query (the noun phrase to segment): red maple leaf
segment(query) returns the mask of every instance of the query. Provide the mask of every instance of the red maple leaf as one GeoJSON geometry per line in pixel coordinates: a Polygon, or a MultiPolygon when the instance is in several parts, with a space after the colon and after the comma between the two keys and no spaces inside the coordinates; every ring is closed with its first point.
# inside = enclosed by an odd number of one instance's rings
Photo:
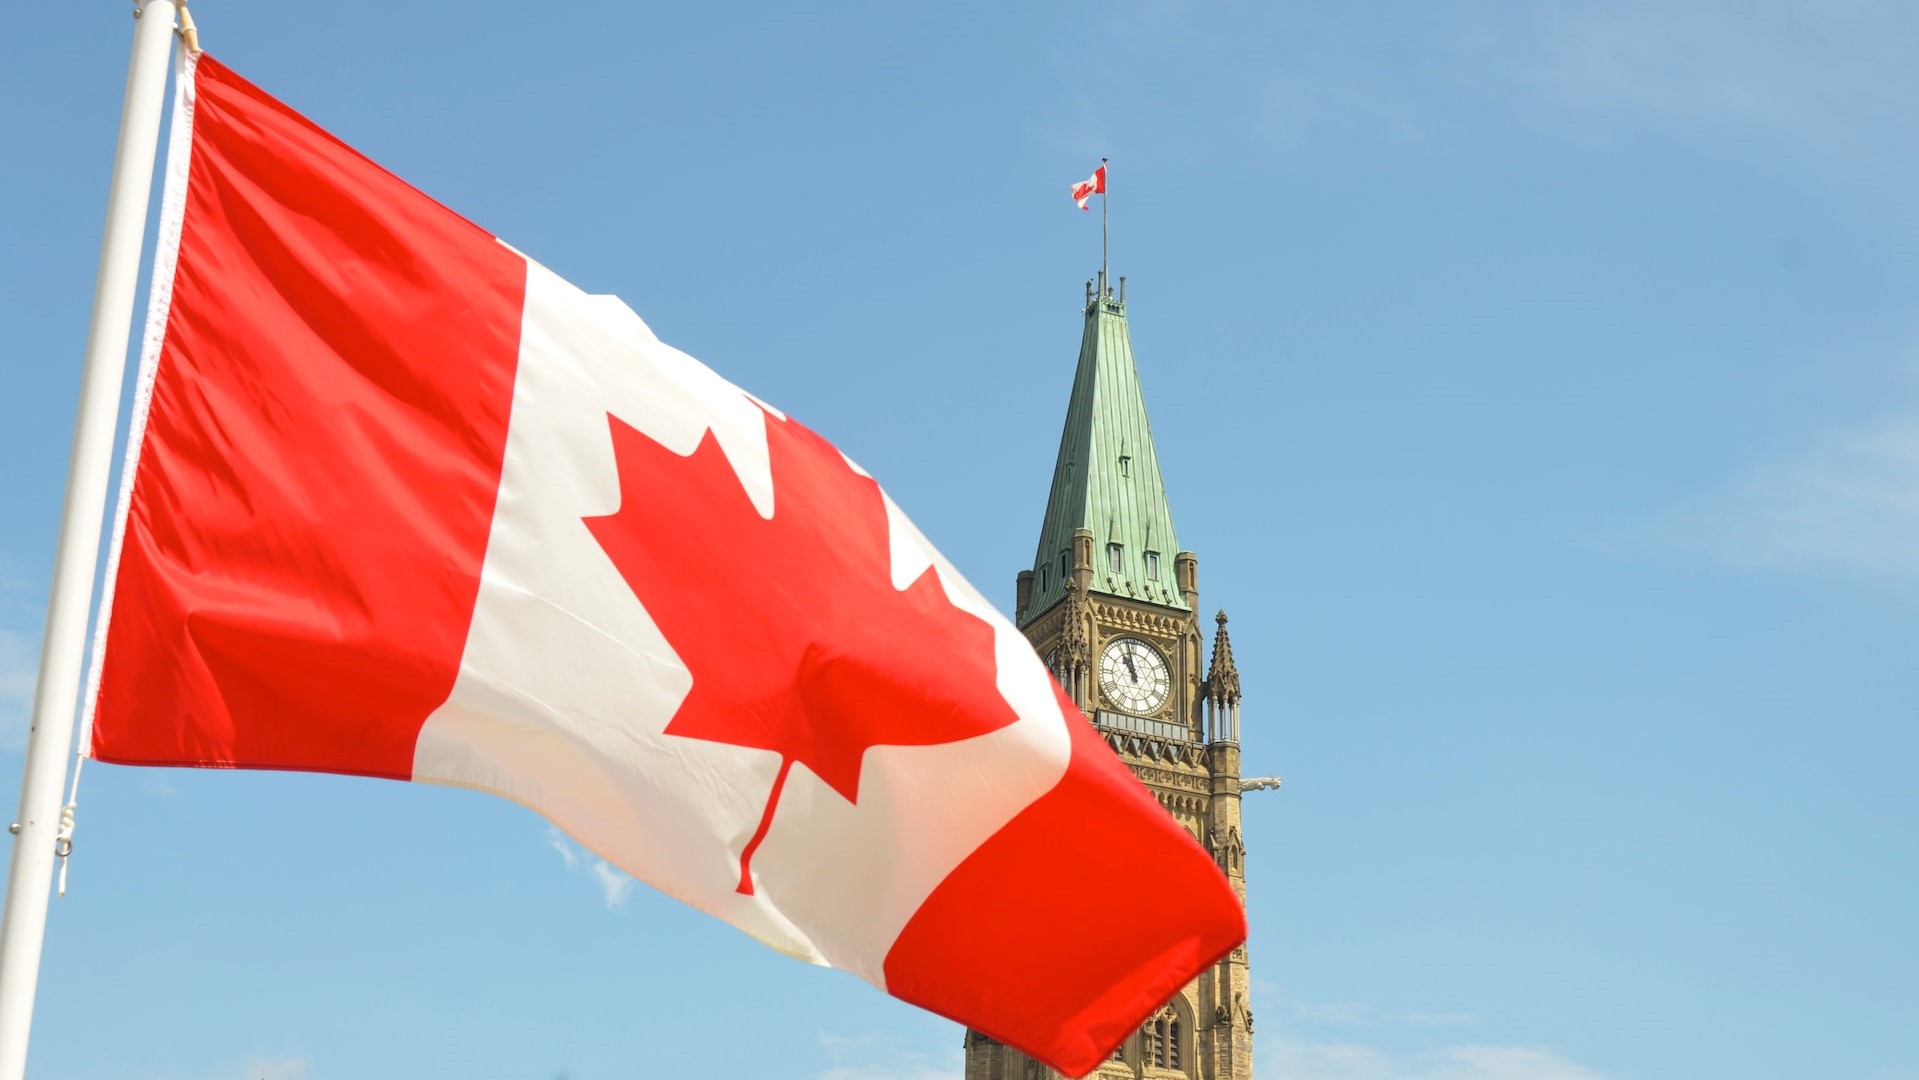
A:
{"type": "Polygon", "coordinates": [[[878,484],[851,469],[836,448],[794,421],[765,417],[775,508],[771,520],[760,517],[710,430],[690,456],[681,456],[609,414],[622,501],[616,513],[583,520],[692,675],[692,688],[665,729],[668,734],[775,751],[782,759],[757,830],[741,849],[739,893],[752,895],[751,856],[766,835],[791,766],[799,761],[848,801],[856,803],[863,755],[872,745],[925,745],[952,742],[998,730],[1017,718],[997,689],[993,631],[982,619],[954,607],[931,567],[904,590],[893,588],[886,512],[878,484]]]}

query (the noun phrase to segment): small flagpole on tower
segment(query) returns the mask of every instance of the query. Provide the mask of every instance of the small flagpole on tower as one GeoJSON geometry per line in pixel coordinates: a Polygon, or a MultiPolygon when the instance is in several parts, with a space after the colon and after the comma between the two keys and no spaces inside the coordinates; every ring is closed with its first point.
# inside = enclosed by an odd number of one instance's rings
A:
{"type": "Polygon", "coordinates": [[[164,99],[171,42],[184,0],[137,0],[135,31],[109,193],[108,207],[81,379],[79,401],[23,777],[19,814],[10,827],[14,844],[0,925],[0,1080],[20,1080],[24,1075],[52,881],[61,836],[61,790],[72,745],[76,707],[121,391],[164,99]]]}
{"type": "MultiPolygon", "coordinates": [[[[1111,181],[1108,159],[1102,156],[1102,171],[1104,178],[1102,194],[1102,267],[1100,277],[1102,293],[1106,292],[1108,277],[1109,229],[1108,206],[1111,181]]],[[[1104,301],[1105,295],[1099,298],[1104,301]]]]}

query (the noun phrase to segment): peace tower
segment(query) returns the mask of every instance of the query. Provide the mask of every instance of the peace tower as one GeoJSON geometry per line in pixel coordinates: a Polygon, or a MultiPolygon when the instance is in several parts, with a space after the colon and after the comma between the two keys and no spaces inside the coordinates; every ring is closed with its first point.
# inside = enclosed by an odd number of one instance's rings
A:
{"type": "MultiPolygon", "coordinates": [[[[1091,723],[1161,803],[1214,856],[1244,904],[1244,853],[1240,809],[1242,788],[1278,783],[1241,780],[1239,753],[1240,681],[1221,611],[1208,664],[1199,612],[1196,554],[1178,547],[1127,328],[1124,280],[1116,298],[1102,276],[1087,289],[1082,342],[1033,568],[1018,574],[1015,620],[1091,723]]],[[[1248,961],[1243,944],[1187,985],[1091,1075],[1102,1080],[1248,1080],[1252,1075],[1248,961]]],[[[1056,1072],[979,1032],[967,1032],[965,1080],[1049,1080],[1056,1072]]],[[[1124,890],[1126,881],[1100,885],[1124,890]]]]}

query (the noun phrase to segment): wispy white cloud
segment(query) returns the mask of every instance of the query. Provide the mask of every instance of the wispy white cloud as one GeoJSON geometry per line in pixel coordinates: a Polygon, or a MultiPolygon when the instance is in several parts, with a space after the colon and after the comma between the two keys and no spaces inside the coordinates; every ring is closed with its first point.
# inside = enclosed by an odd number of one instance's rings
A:
{"type": "Polygon", "coordinates": [[[43,619],[43,609],[35,603],[35,592],[12,560],[0,554],[0,750],[15,749],[23,745],[29,725],[39,660],[39,625],[43,619]]]}
{"type": "Polygon", "coordinates": [[[281,1058],[279,1059],[256,1059],[249,1061],[243,1075],[248,1080],[303,1080],[311,1072],[311,1062],[303,1058],[281,1058]]]}
{"type": "Polygon", "coordinates": [[[569,874],[585,866],[589,875],[599,889],[604,903],[609,911],[623,904],[634,887],[634,879],[602,859],[592,857],[555,826],[549,824],[544,837],[547,846],[560,855],[569,874]]]}
{"type": "Polygon", "coordinates": [[[312,1060],[302,1057],[256,1054],[234,1063],[223,1065],[209,1071],[202,1065],[183,1067],[150,1067],[137,1072],[138,1080],[308,1080],[313,1074],[312,1060]]]}
{"type": "Polygon", "coordinates": [[[963,1068],[962,1053],[956,1046],[948,1052],[934,1053],[894,1036],[871,1035],[848,1037],[821,1033],[819,1041],[829,1063],[826,1069],[816,1074],[815,1080],[960,1080],[963,1068]]]}
{"type": "Polygon", "coordinates": [[[1607,1080],[1602,1073],[1575,1063],[1545,1047],[1502,1045],[1443,1036],[1444,1030],[1483,1023],[1469,1012],[1433,1010],[1393,1011],[1362,1002],[1316,1002],[1300,997],[1284,986],[1260,980],[1254,984],[1257,998],[1275,1004],[1262,1008],[1261,1016],[1277,1016],[1277,1022],[1263,1025],[1257,1043],[1260,1070],[1296,1080],[1607,1080]],[[1326,1037],[1325,1029],[1338,1029],[1338,1035],[1326,1037]]]}
{"type": "Polygon", "coordinates": [[[634,879],[603,860],[595,859],[591,871],[594,878],[601,890],[605,905],[610,911],[624,902],[634,886],[634,879]]]}
{"type": "MultiPolygon", "coordinates": [[[[1919,111],[1907,106],[1919,93],[1919,7],[1865,0],[1581,0],[1525,6],[1488,0],[1460,0],[1452,4],[1406,6],[1383,31],[1373,21],[1347,18],[1338,6],[1294,5],[1273,9],[1283,40],[1317,46],[1288,48],[1282,63],[1248,66],[1229,99],[1244,106],[1243,126],[1251,139],[1291,145],[1300,131],[1321,128],[1363,132],[1367,138],[1417,144],[1441,138],[1478,114],[1480,100],[1498,100],[1535,117],[1542,135],[1582,144],[1663,135],[1705,144],[1738,139],[1776,168],[1808,168],[1852,185],[1865,175],[1905,187],[1919,160],[1919,111]],[[1372,64],[1392,63],[1393,78],[1381,78],[1372,64]],[[1472,94],[1473,107],[1462,107],[1454,92],[1472,94]]],[[[1121,31],[1148,48],[1173,38],[1123,21],[1121,31]]]]}
{"type": "Polygon", "coordinates": [[[255,1056],[236,1067],[224,1068],[209,1075],[207,1080],[306,1080],[312,1072],[312,1062],[306,1058],[255,1056]]]}
{"type": "Polygon", "coordinates": [[[1506,5],[1495,6],[1501,21],[1532,40],[1523,43],[1490,36],[1500,47],[1523,44],[1527,49],[1510,51],[1512,66],[1569,106],[1594,112],[1612,110],[1685,126],[1710,125],[1769,131],[1812,149],[1850,153],[1883,149],[1887,130],[1919,131],[1914,113],[1904,105],[1919,91],[1919,70],[1909,59],[1919,44],[1919,14],[1906,6],[1858,0],[1702,0],[1681,4],[1642,0],[1556,5],[1535,9],[1532,21],[1511,19],[1506,5]]]}
{"type": "Polygon", "coordinates": [[[28,727],[37,678],[38,642],[24,633],[0,627],[0,749],[11,749],[23,744],[28,727]]]}
{"type": "Polygon", "coordinates": [[[1295,1080],[1606,1080],[1605,1075],[1543,1048],[1488,1045],[1462,1045],[1400,1053],[1358,1043],[1318,1042],[1287,1038],[1264,1039],[1259,1048],[1259,1068],[1295,1080]]]}
{"type": "Polygon", "coordinates": [[[549,824],[545,834],[546,844],[561,856],[568,871],[576,869],[579,864],[579,857],[575,845],[555,826],[549,824]]]}
{"type": "Polygon", "coordinates": [[[1795,456],[1759,464],[1721,488],[1674,508],[1654,524],[1654,531],[1663,544],[1703,554],[1735,566],[1763,570],[1834,571],[1885,581],[1919,584],[1919,413],[1860,429],[1832,433],[1795,456]]]}

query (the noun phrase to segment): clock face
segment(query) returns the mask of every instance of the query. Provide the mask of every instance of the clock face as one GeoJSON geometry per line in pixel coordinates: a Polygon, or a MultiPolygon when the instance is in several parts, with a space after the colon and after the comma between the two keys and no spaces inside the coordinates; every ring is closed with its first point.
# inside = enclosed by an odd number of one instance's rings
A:
{"type": "Polygon", "coordinates": [[[1165,701],[1171,687],[1166,661],[1155,648],[1136,638],[1125,637],[1113,640],[1102,650],[1100,660],[1101,688],[1106,701],[1121,710],[1137,714],[1154,713],[1165,701]]]}

